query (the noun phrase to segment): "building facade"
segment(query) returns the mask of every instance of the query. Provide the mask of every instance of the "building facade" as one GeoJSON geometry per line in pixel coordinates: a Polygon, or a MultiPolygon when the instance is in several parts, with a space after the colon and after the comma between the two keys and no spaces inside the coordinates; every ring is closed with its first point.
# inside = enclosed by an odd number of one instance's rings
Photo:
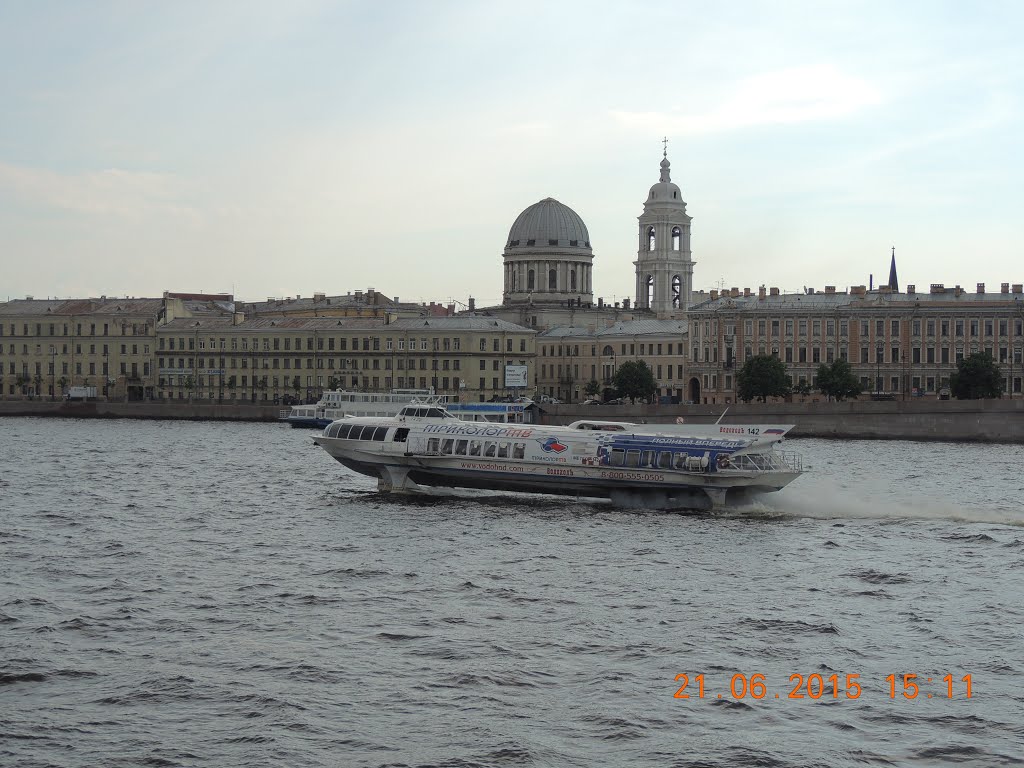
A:
{"type": "Polygon", "coordinates": [[[370,392],[404,388],[426,389],[466,400],[483,401],[518,394],[505,383],[507,366],[526,367],[528,382],[533,380],[536,331],[491,318],[464,316],[398,320],[389,323],[373,318],[264,318],[240,321],[230,318],[179,318],[156,329],[157,398],[171,400],[282,401],[286,396],[315,401],[324,390],[340,388],[370,392]]]}
{"type": "Polygon", "coordinates": [[[689,319],[690,357],[687,393],[694,402],[728,403],[736,400],[736,374],[746,360],[755,355],[772,354],[784,363],[794,385],[807,384],[815,390],[818,365],[840,359],[848,360],[865,394],[898,398],[947,396],[950,377],[964,357],[976,352],[989,352],[1002,370],[1006,395],[1020,398],[1022,391],[1024,340],[1024,295],[1021,284],[1003,283],[999,292],[986,292],[984,284],[978,284],[975,292],[934,283],[925,293],[910,284],[902,294],[885,286],[869,291],[862,285],[840,293],[830,286],[803,294],[783,294],[777,289],[712,291],[709,299],[691,308],[689,319]]]}

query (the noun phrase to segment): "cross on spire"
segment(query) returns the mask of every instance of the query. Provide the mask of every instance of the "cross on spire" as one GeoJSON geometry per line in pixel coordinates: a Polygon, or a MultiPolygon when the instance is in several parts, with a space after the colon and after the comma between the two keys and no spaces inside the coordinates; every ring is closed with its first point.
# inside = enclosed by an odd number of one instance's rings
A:
{"type": "Polygon", "coordinates": [[[663,138],[663,157],[667,157],[667,143],[668,141],[667,136],[663,138]]]}

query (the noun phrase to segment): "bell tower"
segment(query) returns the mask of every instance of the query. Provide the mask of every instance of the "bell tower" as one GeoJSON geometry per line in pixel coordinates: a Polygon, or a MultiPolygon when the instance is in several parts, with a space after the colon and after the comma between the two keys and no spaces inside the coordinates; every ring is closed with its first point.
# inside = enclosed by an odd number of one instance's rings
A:
{"type": "Polygon", "coordinates": [[[666,139],[660,169],[660,180],[650,188],[642,215],[638,216],[639,226],[638,259],[634,262],[636,278],[635,307],[650,309],[660,318],[683,318],[691,302],[693,263],[690,248],[690,235],[691,217],[686,214],[686,206],[678,186],[671,182],[666,139]]]}

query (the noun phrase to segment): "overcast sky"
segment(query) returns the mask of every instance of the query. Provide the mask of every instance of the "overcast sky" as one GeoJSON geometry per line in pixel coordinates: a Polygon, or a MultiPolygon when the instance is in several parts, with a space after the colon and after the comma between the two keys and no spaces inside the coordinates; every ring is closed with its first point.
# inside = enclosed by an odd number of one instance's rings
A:
{"type": "Polygon", "coordinates": [[[1024,282],[1024,124],[1024,2],[619,2],[305,1],[63,2],[0,0],[0,298],[116,295],[159,296],[162,291],[232,291],[242,300],[373,288],[404,300],[501,302],[503,246],[519,211],[550,195],[576,210],[587,224],[593,246],[595,295],[620,299],[633,293],[638,217],[650,185],[657,181],[663,138],[691,217],[695,288],[779,286],[785,290],[886,281],[891,247],[895,245],[901,285],[1024,282]]]}

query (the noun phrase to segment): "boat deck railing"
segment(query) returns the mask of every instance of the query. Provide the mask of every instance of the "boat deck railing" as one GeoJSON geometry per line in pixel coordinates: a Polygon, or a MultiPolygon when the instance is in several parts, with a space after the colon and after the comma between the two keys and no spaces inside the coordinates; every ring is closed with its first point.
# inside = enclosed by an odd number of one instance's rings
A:
{"type": "Polygon", "coordinates": [[[771,452],[734,455],[730,457],[728,469],[732,469],[749,472],[803,472],[802,456],[794,451],[769,451],[771,452]]]}

